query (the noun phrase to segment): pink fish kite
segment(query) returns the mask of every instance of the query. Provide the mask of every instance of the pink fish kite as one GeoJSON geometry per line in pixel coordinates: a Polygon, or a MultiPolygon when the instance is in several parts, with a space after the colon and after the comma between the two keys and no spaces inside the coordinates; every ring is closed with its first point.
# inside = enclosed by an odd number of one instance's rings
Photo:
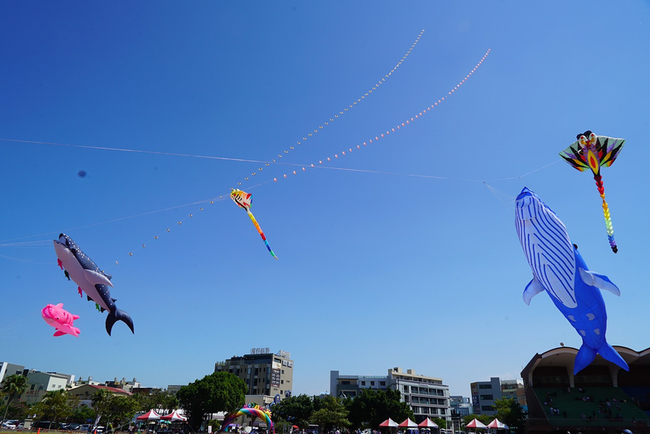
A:
{"type": "Polygon", "coordinates": [[[73,326],[73,321],[79,318],[79,316],[71,314],[64,309],[62,302],[56,305],[48,304],[42,311],[42,317],[50,326],[55,327],[56,331],[53,336],[61,336],[68,334],[78,337],[81,330],[73,326]]]}

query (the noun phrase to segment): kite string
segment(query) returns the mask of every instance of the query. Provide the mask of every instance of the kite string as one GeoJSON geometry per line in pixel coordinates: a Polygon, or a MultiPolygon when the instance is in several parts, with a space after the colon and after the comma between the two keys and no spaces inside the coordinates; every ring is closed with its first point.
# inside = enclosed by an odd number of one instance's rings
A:
{"type": "Polygon", "coordinates": [[[121,148],[101,146],[82,145],[76,144],[49,142],[14,139],[4,138],[0,138],[0,141],[30,144],[48,145],[53,146],[69,147],[85,149],[100,150],[120,152],[125,152],[149,154],[168,156],[183,157],[207,159],[237,162],[256,163],[268,163],[267,161],[229,157],[212,156],[181,153],[164,152],[148,150],[142,150],[126,148],[121,148]]]}

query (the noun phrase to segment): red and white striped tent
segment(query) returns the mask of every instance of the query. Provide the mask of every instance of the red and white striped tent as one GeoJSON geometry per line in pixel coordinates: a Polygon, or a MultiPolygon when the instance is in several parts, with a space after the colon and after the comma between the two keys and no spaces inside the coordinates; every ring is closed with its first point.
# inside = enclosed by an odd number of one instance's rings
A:
{"type": "Polygon", "coordinates": [[[139,421],[151,421],[158,420],[162,417],[158,414],[157,414],[153,409],[148,412],[136,418],[139,421]]]}
{"type": "Polygon", "coordinates": [[[465,426],[468,428],[483,429],[487,429],[487,426],[475,418],[465,426]]]}
{"type": "Polygon", "coordinates": [[[390,418],[389,418],[380,424],[379,423],[379,427],[398,427],[398,424],[390,418]]]}
{"type": "Polygon", "coordinates": [[[400,426],[398,427],[407,428],[418,428],[418,425],[413,421],[409,418],[408,418],[398,425],[400,426]]]}
{"type": "Polygon", "coordinates": [[[508,426],[497,419],[496,418],[488,424],[487,427],[493,429],[509,429],[509,427],[508,426]]]}
{"type": "Polygon", "coordinates": [[[187,419],[186,417],[179,414],[178,414],[177,410],[174,410],[173,412],[167,415],[163,416],[160,417],[161,420],[174,421],[186,421],[187,419]]]}
{"type": "Polygon", "coordinates": [[[438,428],[438,425],[429,418],[427,418],[417,425],[419,426],[417,427],[424,428],[438,428]]]}

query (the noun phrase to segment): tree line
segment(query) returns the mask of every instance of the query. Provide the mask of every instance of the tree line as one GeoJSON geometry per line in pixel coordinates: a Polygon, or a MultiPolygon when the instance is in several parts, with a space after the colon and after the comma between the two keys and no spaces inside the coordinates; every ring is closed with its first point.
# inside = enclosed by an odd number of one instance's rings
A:
{"type": "Polygon", "coordinates": [[[153,408],[165,411],[171,411],[179,406],[177,398],[171,393],[155,389],[151,394],[141,394],[123,395],[113,394],[104,389],[99,390],[91,397],[92,405],[88,406],[81,403],[78,397],[74,396],[64,389],[46,392],[42,400],[29,406],[17,399],[27,390],[27,377],[17,374],[6,377],[0,389],[4,398],[6,398],[6,403],[0,407],[2,414],[2,421],[9,420],[23,420],[29,417],[35,422],[42,421],[50,421],[50,428],[58,428],[61,423],[86,423],[94,420],[100,415],[101,424],[116,429],[121,429],[129,423],[138,412],[148,411],[153,408]]]}
{"type": "MultiPolygon", "coordinates": [[[[36,415],[36,420],[48,420],[56,424],[60,422],[71,422],[84,423],[100,416],[103,424],[121,430],[132,421],[136,413],[156,409],[168,412],[180,407],[188,417],[188,424],[191,430],[198,431],[212,425],[214,432],[221,428],[218,421],[212,420],[211,415],[220,412],[233,413],[244,406],[247,387],[243,380],[228,372],[216,372],[180,388],[176,395],[161,391],[155,391],[150,394],[116,395],[102,388],[92,396],[92,406],[80,405],[78,398],[63,390],[48,392],[41,401],[29,407],[16,400],[26,389],[26,378],[21,375],[11,375],[3,382],[1,390],[7,398],[3,419],[23,419],[28,415],[36,415]]],[[[380,423],[389,418],[399,422],[407,418],[414,419],[414,415],[409,405],[401,400],[400,392],[396,390],[369,390],[362,390],[355,398],[326,396],[321,397],[302,395],[287,398],[271,406],[272,420],[278,432],[290,431],[293,425],[305,430],[311,424],[316,424],[326,433],[334,430],[351,431],[378,428],[380,423]]],[[[496,400],[497,418],[512,428],[518,428],[522,433],[525,423],[525,412],[514,399],[496,400]]],[[[487,424],[495,416],[471,415],[463,417],[465,425],[475,417],[487,424]]],[[[441,429],[447,428],[446,421],[441,418],[432,418],[441,429]]]]}

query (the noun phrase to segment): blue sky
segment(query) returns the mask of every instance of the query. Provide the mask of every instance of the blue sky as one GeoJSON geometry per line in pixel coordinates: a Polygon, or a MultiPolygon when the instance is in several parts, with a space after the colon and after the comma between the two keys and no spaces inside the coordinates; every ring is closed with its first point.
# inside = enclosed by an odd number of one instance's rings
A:
{"type": "Polygon", "coordinates": [[[396,366],[443,379],[453,394],[469,395],[469,383],[494,377],[516,378],[533,355],[563,344],[578,348],[581,340],[544,293],[525,306],[521,294],[532,275],[515,233],[513,199],[527,185],[558,213],[591,269],[607,275],[621,288],[621,298],[604,293],[609,315],[608,342],[638,350],[649,348],[647,315],[648,165],[650,8],[647,2],[343,2],[109,2],[21,2],[0,3],[0,137],[2,220],[0,267],[3,299],[0,331],[3,359],[38,370],[62,372],[102,380],[137,377],[146,387],[186,384],[214,371],[214,363],[257,347],[289,351],[295,362],[293,394],[329,391],[329,373],[381,375],[396,366]],[[52,241],[61,232],[67,232],[100,267],[114,276],[112,295],[135,322],[135,336],[119,322],[110,338],[104,330],[105,316],[83,299],[57,266],[52,241]],[[557,154],[586,130],[628,140],[618,160],[602,174],[620,253],[609,251],[600,201],[592,176],[572,169],[557,154]],[[77,316],[81,337],[52,337],[53,330],[39,316],[47,303],[60,303],[77,316]],[[226,197],[239,184],[254,197],[252,210],[279,259],[272,259],[246,214],[226,197]],[[397,131],[397,127],[444,97],[443,102],[397,131]],[[450,94],[490,49],[490,55],[462,86],[450,94]]]}

